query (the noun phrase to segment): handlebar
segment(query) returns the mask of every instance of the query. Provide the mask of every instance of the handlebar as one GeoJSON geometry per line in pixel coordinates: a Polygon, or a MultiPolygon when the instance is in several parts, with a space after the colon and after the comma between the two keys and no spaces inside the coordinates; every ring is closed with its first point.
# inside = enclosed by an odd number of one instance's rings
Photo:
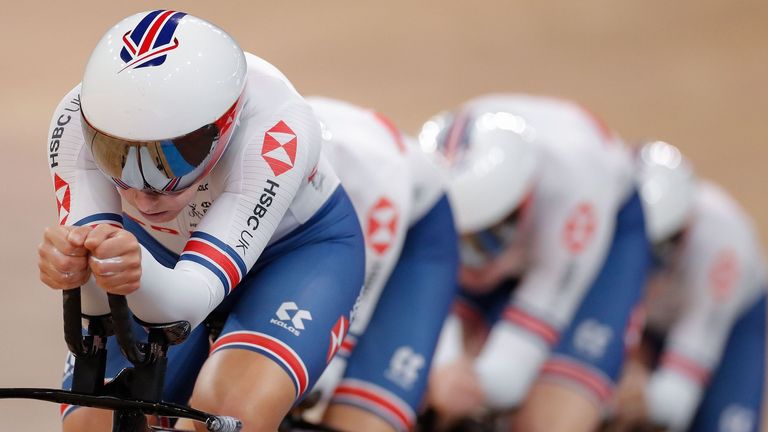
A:
{"type": "Polygon", "coordinates": [[[11,398],[17,398],[32,399],[57,403],[92,407],[96,408],[109,409],[116,411],[125,409],[138,410],[145,414],[167,417],[181,417],[204,423],[210,432],[238,432],[242,426],[240,421],[231,417],[213,415],[187,407],[163,402],[149,402],[133,400],[128,400],[111,396],[99,396],[62,390],[35,388],[11,388],[7,389],[0,389],[0,399],[11,398]]]}
{"type": "Polygon", "coordinates": [[[69,350],[75,355],[86,355],[87,352],[83,343],[82,333],[81,312],[81,296],[80,287],[75,289],[65,290],[62,292],[63,298],[63,311],[64,337],[69,350]]]}
{"type": "Polygon", "coordinates": [[[140,350],[133,333],[132,326],[132,321],[133,317],[128,307],[126,298],[122,295],[108,294],[108,301],[111,313],[115,336],[122,351],[125,356],[132,364],[137,365],[144,364],[148,356],[140,350]]]}

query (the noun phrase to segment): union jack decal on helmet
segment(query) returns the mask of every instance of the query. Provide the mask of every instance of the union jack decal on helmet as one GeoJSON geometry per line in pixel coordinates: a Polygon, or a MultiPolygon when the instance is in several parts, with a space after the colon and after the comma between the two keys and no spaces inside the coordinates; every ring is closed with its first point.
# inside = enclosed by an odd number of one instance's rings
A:
{"type": "Polygon", "coordinates": [[[180,20],[187,14],[183,12],[156,10],[147,14],[134,29],[124,34],[123,39],[124,46],[120,53],[121,58],[127,64],[120,72],[128,68],[138,68],[162,65],[165,61],[168,52],[178,47],[180,42],[173,36],[180,20]]]}

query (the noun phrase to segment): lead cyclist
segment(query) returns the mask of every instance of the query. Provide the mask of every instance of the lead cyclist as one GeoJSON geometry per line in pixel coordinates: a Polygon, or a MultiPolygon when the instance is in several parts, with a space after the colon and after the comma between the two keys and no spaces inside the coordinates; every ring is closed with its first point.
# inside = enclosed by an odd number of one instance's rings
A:
{"type": "MultiPolygon", "coordinates": [[[[46,229],[39,251],[40,279],[52,289],[83,288],[83,314],[94,317],[108,313],[107,293],[125,295],[135,316],[146,323],[190,322],[194,330],[186,342],[171,349],[163,399],[242,419],[245,431],[274,431],[289,409],[314,385],[332,355],[341,323],[347,322],[364,281],[364,241],[355,212],[334,171],[320,154],[321,130],[310,106],[274,66],[242,49],[225,31],[206,21],[178,11],[154,10],[127,17],[108,30],[89,58],[82,81],[63,98],[54,113],[49,133],[48,160],[56,193],[59,224],[46,229]],[[211,313],[224,319],[221,333],[211,347],[204,320],[211,313]],[[318,176],[325,178],[322,189],[311,181],[318,176]]],[[[63,431],[110,431],[110,412],[63,405],[63,431]]],[[[107,376],[114,377],[128,362],[110,340],[107,376]]],[[[63,387],[71,386],[71,367],[66,368],[63,387]]]]}

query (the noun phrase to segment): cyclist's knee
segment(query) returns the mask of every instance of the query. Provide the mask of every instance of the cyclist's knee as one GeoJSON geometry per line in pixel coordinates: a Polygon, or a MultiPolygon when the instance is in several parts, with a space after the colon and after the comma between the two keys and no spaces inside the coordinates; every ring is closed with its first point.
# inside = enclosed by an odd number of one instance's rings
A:
{"type": "Polygon", "coordinates": [[[82,407],[84,408],[78,408],[70,413],[62,421],[62,432],[77,432],[88,431],[99,432],[101,431],[108,432],[112,430],[112,415],[111,411],[82,407]]]}
{"type": "Polygon", "coordinates": [[[215,354],[206,362],[199,376],[190,402],[193,407],[208,412],[236,417],[242,420],[248,431],[274,431],[293,404],[295,397],[295,389],[291,380],[283,369],[271,360],[256,353],[240,350],[226,350],[215,354]]]}

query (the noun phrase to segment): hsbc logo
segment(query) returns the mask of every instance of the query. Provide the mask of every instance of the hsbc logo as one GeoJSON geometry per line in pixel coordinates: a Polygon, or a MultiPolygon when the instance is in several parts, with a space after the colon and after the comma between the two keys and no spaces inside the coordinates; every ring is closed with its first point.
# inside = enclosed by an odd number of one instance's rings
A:
{"type": "Polygon", "coordinates": [[[59,225],[64,225],[67,221],[70,211],[70,204],[71,200],[70,189],[70,185],[57,174],[54,174],[54,182],[59,220],[59,225]]]}
{"type": "Polygon", "coordinates": [[[568,218],[565,225],[563,233],[563,240],[566,247],[572,254],[577,254],[583,251],[591,242],[595,233],[597,226],[595,210],[591,204],[587,202],[583,202],[576,206],[568,218]]]}
{"type": "Polygon", "coordinates": [[[296,336],[300,336],[300,330],[305,330],[304,320],[311,321],[312,317],[311,313],[307,310],[299,309],[295,302],[289,301],[291,302],[283,302],[275,313],[278,319],[270,319],[271,324],[284,328],[296,336]]]}
{"type": "Polygon", "coordinates": [[[331,335],[327,357],[327,363],[330,362],[333,357],[338,351],[341,347],[345,335],[349,327],[348,322],[344,316],[342,315],[337,321],[332,330],[331,335]]]}
{"type": "Polygon", "coordinates": [[[261,154],[264,159],[270,167],[275,176],[279,176],[293,168],[295,161],[297,146],[297,136],[287,124],[281,120],[265,133],[261,154]]]}
{"type": "Polygon", "coordinates": [[[382,196],[370,210],[368,214],[368,225],[366,234],[366,238],[370,246],[377,254],[382,255],[388,250],[394,241],[398,225],[398,214],[395,207],[388,198],[382,196]]]}

